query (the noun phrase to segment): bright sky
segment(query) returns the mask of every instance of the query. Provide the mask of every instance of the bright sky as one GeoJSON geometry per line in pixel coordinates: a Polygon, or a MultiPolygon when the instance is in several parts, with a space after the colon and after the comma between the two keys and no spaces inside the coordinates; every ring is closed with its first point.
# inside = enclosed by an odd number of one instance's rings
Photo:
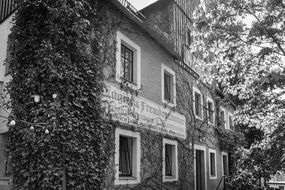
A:
{"type": "Polygon", "coordinates": [[[157,0],[128,0],[135,8],[139,10],[145,7],[150,4],[151,4],[157,0]]]}

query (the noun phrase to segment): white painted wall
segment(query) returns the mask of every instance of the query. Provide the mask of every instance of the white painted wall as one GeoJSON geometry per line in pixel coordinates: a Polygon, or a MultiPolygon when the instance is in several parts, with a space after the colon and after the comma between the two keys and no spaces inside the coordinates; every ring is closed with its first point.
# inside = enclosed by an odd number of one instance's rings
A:
{"type": "Polygon", "coordinates": [[[0,23],[0,82],[4,82],[5,72],[4,60],[6,59],[7,48],[7,44],[8,36],[11,32],[12,23],[12,18],[14,14],[13,14],[5,20],[1,25],[0,23]]]}
{"type": "MultiPolygon", "coordinates": [[[[1,86],[0,88],[1,92],[0,92],[2,95],[4,86],[2,84],[4,83],[4,85],[12,78],[8,75],[9,76],[5,76],[5,67],[4,62],[6,58],[7,54],[7,46],[8,36],[11,32],[12,24],[12,19],[14,14],[11,15],[11,16],[7,18],[4,22],[0,24],[0,80],[1,86]]],[[[7,121],[7,120],[3,118],[0,118],[0,133],[4,132],[8,130],[6,124],[7,123],[2,121],[7,121]]],[[[0,115],[3,116],[8,116],[7,112],[5,112],[1,107],[0,110],[0,115]]],[[[0,96],[0,104],[3,105],[2,99],[0,96]]]]}

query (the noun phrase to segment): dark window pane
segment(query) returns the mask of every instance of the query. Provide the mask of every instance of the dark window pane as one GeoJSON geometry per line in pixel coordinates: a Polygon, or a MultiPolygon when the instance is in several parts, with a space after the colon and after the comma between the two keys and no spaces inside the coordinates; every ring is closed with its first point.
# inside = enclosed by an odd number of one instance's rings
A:
{"type": "Polygon", "coordinates": [[[232,116],[229,116],[229,125],[230,129],[233,129],[233,125],[232,116]]]}
{"type": "Polygon", "coordinates": [[[120,139],[119,150],[119,176],[132,176],[132,167],[131,154],[132,144],[132,140],[131,138],[123,137],[121,135],[120,139]]]}
{"type": "Polygon", "coordinates": [[[208,110],[208,118],[211,123],[213,123],[213,106],[212,102],[208,102],[208,106],[207,104],[208,110]]]}
{"type": "Polygon", "coordinates": [[[165,73],[164,74],[164,99],[168,101],[171,101],[171,92],[172,94],[171,89],[171,76],[169,74],[165,73]]]}
{"type": "Polygon", "coordinates": [[[225,155],[223,155],[223,172],[226,177],[228,174],[228,163],[227,156],[225,155]]]}
{"type": "Polygon", "coordinates": [[[172,176],[172,145],[165,144],[165,175],[168,176],[172,176]]]}
{"type": "Polygon", "coordinates": [[[201,116],[201,95],[195,92],[195,112],[197,116],[201,116]]]}
{"type": "Polygon", "coordinates": [[[211,172],[211,176],[215,176],[215,154],[214,153],[210,153],[210,160],[211,168],[210,166],[211,171],[209,172],[211,172]]]}
{"type": "Polygon", "coordinates": [[[189,29],[187,32],[187,45],[191,45],[192,41],[191,31],[189,29]]]}
{"type": "Polygon", "coordinates": [[[225,128],[225,122],[224,111],[220,110],[220,115],[219,119],[220,117],[220,122],[222,127],[225,128]]]}

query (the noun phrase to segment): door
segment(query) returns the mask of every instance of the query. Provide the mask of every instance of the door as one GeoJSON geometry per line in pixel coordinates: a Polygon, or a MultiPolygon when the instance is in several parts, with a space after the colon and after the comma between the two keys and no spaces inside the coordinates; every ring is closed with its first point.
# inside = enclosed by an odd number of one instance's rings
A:
{"type": "Polygon", "coordinates": [[[205,154],[203,150],[196,150],[196,171],[195,169],[196,173],[196,190],[205,190],[205,165],[204,158],[205,154]]]}

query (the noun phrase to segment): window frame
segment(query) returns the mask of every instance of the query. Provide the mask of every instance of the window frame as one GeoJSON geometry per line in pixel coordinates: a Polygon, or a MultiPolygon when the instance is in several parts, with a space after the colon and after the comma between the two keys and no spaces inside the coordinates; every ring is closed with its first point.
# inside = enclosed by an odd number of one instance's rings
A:
{"type": "Polygon", "coordinates": [[[201,92],[197,87],[193,86],[193,109],[196,120],[197,119],[203,120],[204,111],[203,107],[204,109],[203,104],[203,96],[201,92]],[[195,97],[196,95],[195,93],[199,94],[201,98],[201,104],[200,106],[201,116],[197,115],[196,112],[196,101],[195,97]]]}
{"type": "Polygon", "coordinates": [[[191,45],[193,43],[193,39],[192,32],[190,27],[187,27],[186,34],[186,45],[189,49],[191,45]]]}
{"type": "Polygon", "coordinates": [[[222,176],[225,176],[224,171],[224,165],[223,160],[223,156],[226,156],[227,160],[227,172],[228,174],[226,175],[229,175],[229,162],[228,153],[224,152],[222,152],[221,156],[222,154],[222,176]]]}
{"type": "Polygon", "coordinates": [[[117,31],[116,38],[116,73],[115,80],[118,82],[123,83],[127,82],[129,86],[135,90],[139,90],[141,87],[141,47],[131,40],[126,36],[119,31],[117,31]],[[125,79],[124,78],[124,70],[122,74],[121,52],[122,54],[122,45],[126,47],[132,51],[133,55],[133,81],[131,82],[125,79]]]}
{"type": "Polygon", "coordinates": [[[176,105],[176,81],[175,72],[171,69],[165,65],[163,64],[161,64],[161,95],[162,103],[164,103],[172,107],[175,107],[176,105]],[[174,99],[169,101],[165,99],[165,73],[166,73],[172,77],[172,91],[170,97],[170,99],[174,99]]]}
{"type": "Polygon", "coordinates": [[[209,97],[206,98],[207,112],[206,110],[207,116],[207,120],[209,124],[215,124],[215,105],[213,99],[209,97]],[[209,117],[209,113],[208,104],[209,102],[212,103],[213,108],[212,112],[213,110],[212,116],[212,120],[214,121],[210,122],[209,117]]]}
{"type": "Polygon", "coordinates": [[[178,181],[178,169],[179,171],[178,164],[178,145],[177,141],[172,140],[163,138],[162,158],[162,166],[163,164],[162,170],[163,178],[163,182],[169,182],[178,181]],[[172,176],[166,176],[165,169],[166,171],[166,163],[165,150],[166,144],[173,146],[174,150],[172,150],[172,176]]]}
{"type": "Polygon", "coordinates": [[[212,149],[209,149],[209,155],[208,153],[209,157],[208,159],[209,167],[209,179],[217,179],[217,157],[216,150],[212,149]],[[211,156],[211,154],[214,154],[214,158],[215,159],[214,161],[215,173],[213,176],[211,172],[212,167],[211,156]]]}
{"type": "Polygon", "coordinates": [[[115,172],[116,170],[114,184],[117,185],[122,185],[135,184],[140,183],[140,168],[141,162],[140,164],[141,154],[141,141],[140,134],[136,132],[131,131],[119,128],[116,128],[115,133],[115,172]],[[131,155],[132,163],[132,176],[120,176],[119,173],[119,166],[120,146],[120,136],[123,136],[128,138],[132,138],[132,157],[131,155]]]}

